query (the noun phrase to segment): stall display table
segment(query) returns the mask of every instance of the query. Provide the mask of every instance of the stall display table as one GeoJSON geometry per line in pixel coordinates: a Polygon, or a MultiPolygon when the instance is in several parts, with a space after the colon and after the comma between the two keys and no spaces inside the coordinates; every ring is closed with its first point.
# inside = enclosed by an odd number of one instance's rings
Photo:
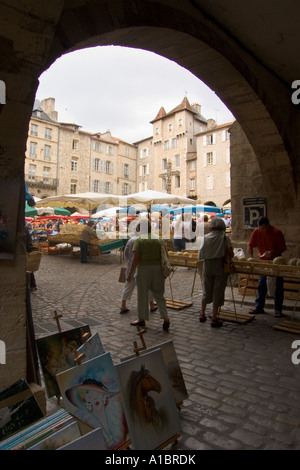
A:
{"type": "Polygon", "coordinates": [[[297,304],[300,299],[300,266],[281,265],[275,264],[271,261],[270,262],[255,260],[254,262],[245,260],[238,261],[234,260],[234,263],[239,274],[239,292],[243,295],[242,302],[243,304],[245,295],[256,295],[256,292],[259,276],[282,277],[284,280],[284,299],[295,300],[293,313],[289,321],[286,320],[281,322],[273,327],[274,329],[292,332],[300,335],[300,323],[294,320],[297,304]]]}

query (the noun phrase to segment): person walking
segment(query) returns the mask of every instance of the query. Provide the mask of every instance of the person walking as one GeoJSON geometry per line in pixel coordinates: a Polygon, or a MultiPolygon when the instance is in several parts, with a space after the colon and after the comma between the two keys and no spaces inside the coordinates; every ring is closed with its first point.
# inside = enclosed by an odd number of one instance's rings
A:
{"type": "MultiPolygon", "coordinates": [[[[283,233],[277,228],[269,224],[269,219],[265,216],[261,216],[258,220],[258,227],[254,229],[250,237],[247,248],[248,257],[253,257],[253,249],[257,248],[259,252],[259,256],[261,260],[272,260],[281,255],[286,249],[285,239],[283,233]]],[[[268,288],[267,285],[267,276],[259,276],[257,295],[255,302],[255,308],[250,310],[250,314],[260,314],[264,313],[265,298],[266,298],[268,288]]],[[[284,296],[283,277],[276,277],[274,299],[275,317],[281,317],[284,296]]]]}
{"type": "Polygon", "coordinates": [[[228,278],[228,274],[224,273],[224,258],[227,254],[233,259],[233,251],[230,237],[225,234],[226,227],[224,221],[219,218],[214,218],[210,224],[210,232],[203,237],[200,247],[198,257],[199,260],[204,260],[203,265],[203,293],[201,309],[199,320],[201,323],[207,320],[205,313],[207,304],[213,303],[212,317],[211,322],[211,327],[220,327],[223,323],[217,317],[219,309],[224,303],[225,297],[225,290],[228,278]]]}
{"type": "MultiPolygon", "coordinates": [[[[134,272],[131,277],[131,282],[126,281],[123,291],[121,301],[120,314],[124,314],[130,311],[127,307],[126,302],[131,299],[134,289],[136,285],[136,281],[135,277],[137,272],[134,272]]],[[[126,279],[127,279],[131,265],[134,255],[132,249],[137,236],[132,236],[134,237],[130,238],[126,244],[124,251],[124,257],[127,262],[126,272],[125,275],[126,279]]],[[[153,293],[149,290],[148,297],[150,307],[150,311],[153,312],[157,310],[157,307],[154,301],[153,293]]]]}
{"type": "Polygon", "coordinates": [[[130,323],[132,326],[145,326],[145,322],[149,319],[148,298],[149,291],[151,291],[156,302],[160,315],[163,320],[163,330],[168,331],[170,324],[164,295],[165,287],[165,280],[162,273],[161,266],[161,246],[163,242],[157,235],[151,233],[151,223],[149,219],[145,219],[136,225],[136,230],[139,234],[133,245],[133,252],[134,254],[127,278],[127,282],[131,281],[133,275],[136,270],[136,279],[138,306],[138,319],[130,323]]]}
{"type": "Polygon", "coordinates": [[[87,259],[89,246],[90,241],[95,238],[96,239],[98,238],[96,232],[91,228],[94,226],[94,222],[90,220],[89,220],[83,229],[80,238],[80,245],[81,263],[88,263],[87,259]]]}

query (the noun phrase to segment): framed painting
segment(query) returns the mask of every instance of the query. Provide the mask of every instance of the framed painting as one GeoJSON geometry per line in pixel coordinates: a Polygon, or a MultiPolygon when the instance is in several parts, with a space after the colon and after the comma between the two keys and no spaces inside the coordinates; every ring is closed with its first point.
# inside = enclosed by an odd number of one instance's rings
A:
{"type": "Polygon", "coordinates": [[[95,332],[91,337],[87,339],[85,343],[77,349],[78,354],[84,354],[84,359],[83,357],[82,362],[85,362],[98,356],[105,353],[104,348],[103,346],[100,338],[98,332],[95,332]]]}
{"type": "MultiPolygon", "coordinates": [[[[138,352],[141,355],[145,354],[154,350],[161,349],[166,369],[172,389],[174,396],[175,401],[177,405],[181,404],[184,400],[188,398],[188,394],[180,366],[178,360],[175,348],[172,340],[166,342],[138,352]]],[[[137,356],[132,356],[122,359],[122,362],[131,358],[136,357],[137,356]]]]}
{"type": "Polygon", "coordinates": [[[87,424],[94,429],[101,427],[103,431],[104,441],[108,450],[115,450],[124,447],[129,441],[129,436],[128,429],[116,372],[109,352],[97,357],[58,374],[56,377],[58,383],[64,406],[68,412],[87,424]]]}
{"type": "Polygon", "coordinates": [[[75,366],[76,365],[74,353],[83,343],[82,336],[86,333],[90,333],[90,327],[86,325],[81,327],[69,330],[52,335],[37,339],[36,343],[42,371],[45,383],[45,389],[49,398],[60,394],[56,379],[56,374],[75,366]]]}
{"type": "Polygon", "coordinates": [[[162,446],[170,440],[180,432],[181,428],[179,416],[179,412],[176,405],[164,362],[162,351],[159,349],[120,363],[116,367],[121,392],[125,409],[126,417],[129,429],[131,440],[135,450],[153,450],[162,446]]]}

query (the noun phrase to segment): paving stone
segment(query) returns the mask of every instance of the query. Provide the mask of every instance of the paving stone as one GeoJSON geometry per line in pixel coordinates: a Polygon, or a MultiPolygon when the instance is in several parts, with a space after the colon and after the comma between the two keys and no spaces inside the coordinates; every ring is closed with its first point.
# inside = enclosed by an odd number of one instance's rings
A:
{"type": "MultiPolygon", "coordinates": [[[[144,337],[147,348],[169,340],[173,341],[189,395],[180,408],[182,431],[175,449],[190,450],[252,450],[257,449],[300,450],[300,365],[292,364],[291,358],[292,352],[291,345],[297,336],[272,329],[279,321],[273,317],[272,304],[268,314],[258,316],[252,321],[244,325],[226,321],[221,329],[211,329],[209,321],[201,325],[198,319],[202,295],[200,282],[196,283],[193,298],[191,292],[195,271],[179,268],[172,278],[172,291],[174,298],[194,303],[191,307],[178,311],[169,308],[171,323],[169,333],[163,332],[158,312],[151,314],[144,337]]],[[[133,355],[133,342],[138,340],[137,329],[129,324],[137,317],[136,290],[128,304],[130,311],[126,316],[118,314],[124,284],[118,282],[120,267],[119,256],[111,254],[101,258],[101,265],[95,258],[85,265],[67,255],[62,257],[43,256],[40,268],[36,275],[38,289],[31,294],[31,304],[36,338],[52,334],[58,330],[53,317],[54,310],[63,315],[61,324],[67,329],[77,324],[90,324],[92,332],[98,332],[106,351],[110,352],[114,363],[118,363],[126,357],[133,355]]],[[[254,303],[254,298],[247,296],[241,306],[242,298],[234,287],[234,297],[239,311],[246,313],[254,303]]],[[[231,289],[227,287],[225,308],[233,310],[231,289]]],[[[294,301],[287,304],[286,316],[290,315],[294,301]]],[[[166,297],[171,295],[168,280],[166,286],[166,297]]],[[[49,409],[55,408],[56,404],[49,400],[49,409]]],[[[211,306],[208,306],[207,313],[211,313],[211,306]]]]}

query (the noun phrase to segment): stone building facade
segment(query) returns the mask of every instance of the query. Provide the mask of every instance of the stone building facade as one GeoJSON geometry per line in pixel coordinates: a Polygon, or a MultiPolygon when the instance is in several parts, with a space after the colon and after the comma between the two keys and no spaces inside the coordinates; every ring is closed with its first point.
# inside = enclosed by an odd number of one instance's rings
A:
{"type": "Polygon", "coordinates": [[[136,191],[136,146],[112,136],[110,131],[94,134],[81,130],[80,126],[75,124],[58,122],[54,98],[48,98],[40,103],[36,102],[30,122],[25,164],[25,180],[32,195],[42,198],[54,195],[67,194],[73,194],[85,192],[112,193],[125,195],[136,191]]]}
{"type": "Polygon", "coordinates": [[[25,162],[25,179],[32,195],[41,198],[54,195],[89,192],[124,195],[151,189],[189,197],[201,203],[212,201],[217,205],[222,205],[225,200],[230,198],[229,124],[217,126],[213,119],[206,120],[201,114],[201,108],[199,104],[190,105],[186,96],[181,103],[167,114],[162,106],[153,122],[153,135],[138,142],[131,144],[112,136],[110,132],[92,134],[81,129],[78,124],[58,122],[54,98],[47,98],[40,103],[36,101],[30,123],[25,162]]]}
{"type": "Polygon", "coordinates": [[[196,177],[198,198],[204,203],[214,202],[218,206],[223,206],[231,197],[230,155],[230,129],[233,123],[229,123],[217,126],[214,120],[209,120],[209,124],[206,131],[197,135],[197,179],[196,177]]]}

